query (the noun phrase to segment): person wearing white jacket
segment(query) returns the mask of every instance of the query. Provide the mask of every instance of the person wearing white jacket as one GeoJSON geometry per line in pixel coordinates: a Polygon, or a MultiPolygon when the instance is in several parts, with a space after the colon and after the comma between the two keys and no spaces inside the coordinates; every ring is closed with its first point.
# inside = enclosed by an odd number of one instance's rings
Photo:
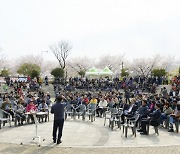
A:
{"type": "Polygon", "coordinates": [[[99,118],[99,116],[102,117],[102,115],[105,111],[107,106],[107,101],[103,96],[100,100],[100,103],[99,101],[98,107],[96,111],[98,116],[99,118]]]}

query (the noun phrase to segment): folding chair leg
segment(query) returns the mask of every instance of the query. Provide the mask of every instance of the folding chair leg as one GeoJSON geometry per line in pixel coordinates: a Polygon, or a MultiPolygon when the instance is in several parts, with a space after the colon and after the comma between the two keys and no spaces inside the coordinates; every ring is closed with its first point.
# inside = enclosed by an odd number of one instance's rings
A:
{"type": "Polygon", "coordinates": [[[114,126],[114,121],[111,121],[111,130],[113,130],[114,126]]]}
{"type": "Polygon", "coordinates": [[[15,128],[17,125],[17,118],[16,117],[14,122],[15,124],[15,128]]]}
{"type": "Polygon", "coordinates": [[[65,121],[67,118],[67,113],[65,113],[65,121]]]}
{"type": "Polygon", "coordinates": [[[82,120],[84,121],[85,120],[85,116],[83,114],[82,116],[82,120]]]}
{"type": "Polygon", "coordinates": [[[136,127],[132,127],[132,132],[135,137],[136,137],[136,127]]]}
{"type": "Polygon", "coordinates": [[[134,128],[134,134],[136,138],[136,128],[134,128]]]}
{"type": "Polygon", "coordinates": [[[125,137],[127,138],[128,127],[126,125],[125,130],[125,137]]]}
{"type": "Polygon", "coordinates": [[[121,131],[121,127],[120,120],[117,121],[118,129],[119,127],[121,131]]]}
{"type": "Polygon", "coordinates": [[[175,123],[176,131],[178,134],[179,132],[179,122],[177,122],[175,123]]]}
{"type": "Polygon", "coordinates": [[[169,126],[168,128],[169,124],[169,120],[167,118],[165,121],[165,129],[169,129],[169,126]]]}
{"type": "Polygon", "coordinates": [[[149,135],[149,127],[150,125],[148,123],[147,128],[147,135],[149,135]]]}
{"type": "Polygon", "coordinates": [[[106,123],[106,117],[104,121],[104,127],[106,123]]]}
{"type": "Polygon", "coordinates": [[[93,115],[91,115],[91,122],[93,122],[93,115]]]}

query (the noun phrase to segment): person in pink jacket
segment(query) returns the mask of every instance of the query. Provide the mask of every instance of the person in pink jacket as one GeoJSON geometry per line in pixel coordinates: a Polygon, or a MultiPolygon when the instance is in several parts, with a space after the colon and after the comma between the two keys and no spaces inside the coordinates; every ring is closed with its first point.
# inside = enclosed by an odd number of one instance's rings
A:
{"type": "MultiPolygon", "coordinates": [[[[26,108],[26,112],[30,112],[30,113],[38,111],[37,110],[37,108],[34,104],[32,99],[27,106],[26,108]]],[[[30,118],[33,124],[34,122],[34,118],[32,114],[28,114],[28,122],[29,124],[29,120],[30,118]]]]}
{"type": "Polygon", "coordinates": [[[34,104],[32,99],[27,106],[26,108],[26,112],[36,112],[37,110],[37,108],[34,104]]]}

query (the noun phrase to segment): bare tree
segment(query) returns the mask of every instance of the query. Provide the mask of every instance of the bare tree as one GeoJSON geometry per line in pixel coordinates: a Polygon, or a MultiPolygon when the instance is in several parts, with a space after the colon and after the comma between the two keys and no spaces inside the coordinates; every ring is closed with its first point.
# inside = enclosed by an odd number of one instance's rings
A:
{"type": "Polygon", "coordinates": [[[175,64],[176,63],[175,58],[174,56],[166,56],[168,57],[163,57],[161,63],[160,62],[160,67],[165,69],[167,73],[168,72],[169,72],[175,64]]]}
{"type": "Polygon", "coordinates": [[[77,73],[81,71],[86,71],[95,64],[95,60],[92,59],[85,56],[83,57],[72,58],[69,62],[68,60],[67,65],[68,65],[76,71],[77,73]]]}
{"type": "Polygon", "coordinates": [[[48,60],[44,61],[44,63],[42,65],[42,69],[41,67],[42,71],[42,75],[45,75],[50,74],[51,71],[56,67],[58,67],[58,62],[57,61],[48,60]]]}
{"type": "Polygon", "coordinates": [[[131,67],[132,71],[135,71],[133,72],[137,75],[147,76],[151,74],[153,68],[155,68],[159,62],[161,58],[161,57],[158,56],[160,55],[156,55],[152,58],[146,58],[134,59],[131,67]]]}
{"type": "Polygon", "coordinates": [[[28,63],[35,64],[39,66],[41,66],[41,56],[37,55],[38,56],[34,55],[24,55],[26,56],[22,56],[15,59],[11,59],[10,65],[12,66],[10,66],[12,74],[17,74],[17,70],[21,64],[22,65],[24,63],[28,63]]]}
{"type": "Polygon", "coordinates": [[[58,61],[61,68],[65,69],[66,65],[66,61],[69,55],[70,51],[72,48],[72,47],[69,42],[64,41],[60,41],[60,42],[55,43],[49,46],[50,50],[51,50],[58,61]]]}
{"type": "Polygon", "coordinates": [[[123,64],[126,60],[125,59],[125,54],[121,55],[111,55],[107,54],[109,55],[105,55],[100,58],[100,60],[97,64],[98,67],[103,68],[107,66],[110,69],[114,72],[119,73],[123,64]]]}
{"type": "Polygon", "coordinates": [[[0,69],[7,68],[9,67],[8,62],[8,61],[2,51],[2,48],[0,48],[0,69]]]}

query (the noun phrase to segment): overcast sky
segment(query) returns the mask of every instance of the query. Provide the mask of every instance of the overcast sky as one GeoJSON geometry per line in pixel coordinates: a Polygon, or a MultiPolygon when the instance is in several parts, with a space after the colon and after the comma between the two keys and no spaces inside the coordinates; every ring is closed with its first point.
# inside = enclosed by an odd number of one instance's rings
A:
{"type": "MultiPolygon", "coordinates": [[[[125,58],[130,59],[144,57],[149,57],[156,54],[167,55],[175,55],[177,60],[180,59],[180,0],[0,0],[0,46],[4,54],[11,57],[18,57],[23,55],[32,54],[40,55],[42,50],[43,51],[49,50],[49,45],[60,40],[65,40],[70,41],[73,46],[71,54],[71,57],[83,55],[97,57],[108,53],[113,54],[121,54],[125,53],[125,58]]],[[[43,53],[43,57],[47,59],[52,59],[53,57],[52,53],[48,52],[49,53],[43,53]]]]}

